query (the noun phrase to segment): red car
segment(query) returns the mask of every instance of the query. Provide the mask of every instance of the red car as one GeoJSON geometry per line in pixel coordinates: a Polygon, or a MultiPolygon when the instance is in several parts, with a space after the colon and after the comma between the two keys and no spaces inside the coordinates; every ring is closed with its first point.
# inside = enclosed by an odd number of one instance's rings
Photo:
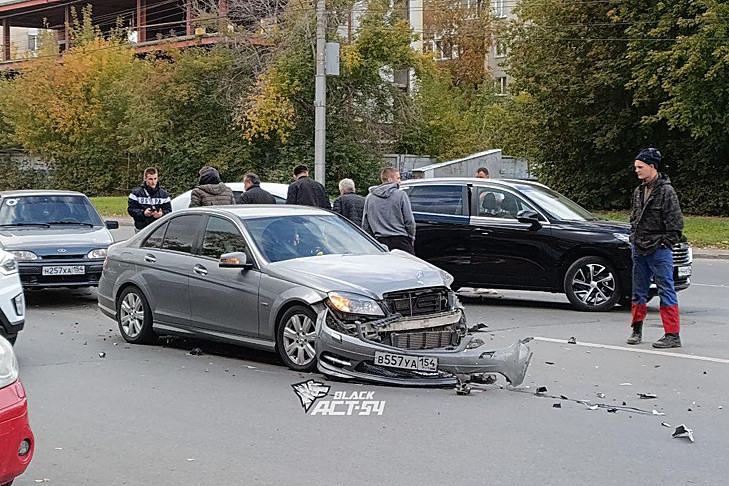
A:
{"type": "Polygon", "coordinates": [[[31,461],[34,449],[34,437],[28,422],[27,406],[25,389],[18,378],[18,364],[12,347],[6,339],[0,337],[0,485],[6,486],[12,484],[13,480],[24,472],[31,461]]]}

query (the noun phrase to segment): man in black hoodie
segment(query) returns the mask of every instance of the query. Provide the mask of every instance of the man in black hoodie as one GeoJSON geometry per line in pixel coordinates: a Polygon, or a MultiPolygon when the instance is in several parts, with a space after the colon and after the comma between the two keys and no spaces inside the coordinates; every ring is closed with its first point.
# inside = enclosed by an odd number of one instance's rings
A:
{"type": "Polygon", "coordinates": [[[240,197],[238,201],[239,204],[276,204],[276,201],[273,195],[260,187],[260,179],[257,174],[250,172],[245,174],[243,179],[245,191],[240,197]]]}
{"type": "Polygon", "coordinates": [[[673,258],[672,247],[682,239],[683,219],[677,195],[667,176],[658,172],[661,156],[660,152],[652,147],[639,152],[634,162],[635,171],[642,184],[635,189],[632,202],[630,239],[632,250],[633,269],[632,274],[632,316],[631,323],[632,333],[626,343],[633,345],[641,343],[643,324],[647,310],[647,298],[651,283],[655,281],[660,299],[660,313],[665,333],[663,337],[652,345],[656,348],[672,348],[681,346],[679,312],[673,277],[673,258]]]}
{"type": "Polygon", "coordinates": [[[167,192],[159,186],[157,169],[153,167],[148,167],[144,172],[142,184],[130,193],[128,199],[128,214],[134,219],[135,227],[135,232],[140,231],[157,219],[172,211],[170,198],[167,192]]]}
{"type": "Polygon", "coordinates": [[[289,186],[287,196],[287,204],[293,204],[318,207],[331,210],[331,205],[329,199],[326,194],[324,186],[318,182],[307,177],[309,172],[307,166],[303,165],[299,165],[294,168],[293,176],[296,181],[289,186]]]}

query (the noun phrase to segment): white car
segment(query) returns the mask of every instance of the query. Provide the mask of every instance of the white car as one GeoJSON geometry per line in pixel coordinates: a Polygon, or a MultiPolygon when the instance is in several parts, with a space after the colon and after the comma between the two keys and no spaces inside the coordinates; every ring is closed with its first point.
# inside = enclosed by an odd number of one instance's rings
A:
{"type": "Polygon", "coordinates": [[[0,249],[0,334],[9,341],[14,344],[16,340],[18,332],[23,329],[25,320],[25,303],[23,290],[19,276],[17,262],[12,254],[0,249]]]}
{"type": "MultiPolygon", "coordinates": [[[[289,185],[281,183],[269,183],[263,182],[259,185],[262,189],[272,194],[276,200],[276,204],[285,204],[287,199],[288,189],[289,185]]],[[[172,209],[173,212],[183,209],[187,209],[190,203],[192,189],[178,196],[171,201],[172,209]]],[[[224,183],[232,190],[235,201],[238,201],[240,197],[245,191],[245,187],[243,182],[234,182],[232,183],[224,183]]]]}

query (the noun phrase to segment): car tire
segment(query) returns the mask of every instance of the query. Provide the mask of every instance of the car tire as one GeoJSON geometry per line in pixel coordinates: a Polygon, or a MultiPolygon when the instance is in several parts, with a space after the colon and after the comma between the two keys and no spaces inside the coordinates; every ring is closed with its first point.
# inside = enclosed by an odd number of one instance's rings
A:
{"type": "Polygon", "coordinates": [[[311,308],[301,305],[296,305],[287,310],[280,319],[277,326],[276,347],[283,362],[292,370],[306,372],[315,370],[317,362],[315,348],[316,314],[311,308]]]}
{"type": "Polygon", "coordinates": [[[622,293],[616,273],[612,265],[606,259],[595,256],[586,256],[575,261],[566,272],[564,279],[564,291],[572,305],[578,310],[597,312],[610,310],[620,300],[622,293]]]}
{"type": "Polygon", "coordinates": [[[120,295],[117,301],[117,320],[122,337],[128,342],[134,344],[151,344],[155,342],[158,337],[152,328],[152,312],[147,300],[142,291],[136,287],[127,287],[120,295]]]}

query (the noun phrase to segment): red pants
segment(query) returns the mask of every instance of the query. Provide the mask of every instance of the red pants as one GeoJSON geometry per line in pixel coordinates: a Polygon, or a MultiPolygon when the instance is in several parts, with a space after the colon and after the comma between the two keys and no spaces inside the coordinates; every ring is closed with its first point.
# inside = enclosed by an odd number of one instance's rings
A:
{"type": "MultiPolygon", "coordinates": [[[[672,305],[668,306],[660,306],[660,314],[664,328],[664,331],[667,335],[673,333],[678,334],[680,331],[680,322],[678,305],[672,305]]],[[[647,311],[647,304],[638,304],[632,303],[632,317],[631,326],[636,322],[641,322],[645,319],[647,311]]]]}

